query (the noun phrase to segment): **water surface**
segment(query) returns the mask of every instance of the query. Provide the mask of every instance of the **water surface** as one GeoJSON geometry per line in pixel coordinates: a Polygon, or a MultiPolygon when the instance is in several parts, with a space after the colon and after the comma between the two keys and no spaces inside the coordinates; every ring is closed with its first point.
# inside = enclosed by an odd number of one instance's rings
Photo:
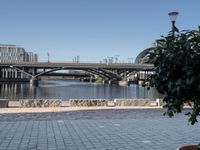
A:
{"type": "Polygon", "coordinates": [[[42,98],[49,99],[60,99],[64,100],[75,99],[108,99],[112,100],[116,98],[139,99],[150,99],[154,100],[159,97],[159,94],[153,89],[148,90],[140,85],[132,85],[128,87],[124,87],[115,85],[111,85],[98,83],[88,83],[76,81],[50,80],[43,80],[41,81],[40,81],[38,86],[32,86],[31,87],[29,83],[0,83],[0,98],[3,99],[17,100],[22,99],[42,98]]]}

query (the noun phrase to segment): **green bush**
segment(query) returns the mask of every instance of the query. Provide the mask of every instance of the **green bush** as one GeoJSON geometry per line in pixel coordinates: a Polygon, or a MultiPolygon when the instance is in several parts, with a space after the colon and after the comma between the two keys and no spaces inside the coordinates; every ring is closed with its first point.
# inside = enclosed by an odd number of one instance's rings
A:
{"type": "Polygon", "coordinates": [[[200,30],[194,30],[190,31],[186,30],[174,35],[170,32],[166,37],[162,36],[159,40],[156,41],[154,50],[149,56],[149,62],[155,64],[155,73],[149,77],[149,87],[156,87],[159,93],[164,94],[164,101],[166,104],[167,110],[165,114],[171,117],[176,113],[181,112],[184,104],[188,104],[192,106],[192,110],[186,114],[189,115],[189,121],[192,125],[197,122],[197,118],[200,114],[200,30]]]}

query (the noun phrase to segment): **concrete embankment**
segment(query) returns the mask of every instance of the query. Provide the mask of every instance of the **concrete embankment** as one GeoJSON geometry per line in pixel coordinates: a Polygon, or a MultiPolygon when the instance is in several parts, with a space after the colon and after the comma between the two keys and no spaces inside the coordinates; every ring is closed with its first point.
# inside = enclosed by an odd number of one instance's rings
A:
{"type": "Polygon", "coordinates": [[[0,107],[3,108],[9,107],[12,108],[16,107],[21,108],[40,107],[129,107],[127,106],[134,107],[162,107],[163,105],[163,103],[161,99],[154,101],[147,99],[115,99],[111,101],[112,100],[104,99],[71,99],[67,101],[63,101],[59,99],[21,99],[18,101],[11,101],[4,99],[2,100],[0,100],[0,107]]]}

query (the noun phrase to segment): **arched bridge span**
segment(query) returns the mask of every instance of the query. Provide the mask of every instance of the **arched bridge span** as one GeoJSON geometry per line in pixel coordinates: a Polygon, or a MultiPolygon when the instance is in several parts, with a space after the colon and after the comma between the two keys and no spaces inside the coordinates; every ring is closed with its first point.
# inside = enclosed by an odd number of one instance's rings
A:
{"type": "Polygon", "coordinates": [[[140,71],[153,71],[155,67],[151,64],[132,64],[128,63],[118,64],[120,63],[115,64],[111,64],[93,63],[74,63],[52,62],[44,63],[46,62],[41,62],[33,63],[27,62],[25,63],[0,63],[0,68],[2,69],[6,68],[10,68],[18,71],[21,72],[27,76],[32,79],[37,79],[39,76],[46,75],[49,73],[60,70],[83,70],[93,74],[99,75],[101,77],[106,79],[107,80],[115,80],[117,81],[126,80],[126,78],[130,73],[140,71]]]}

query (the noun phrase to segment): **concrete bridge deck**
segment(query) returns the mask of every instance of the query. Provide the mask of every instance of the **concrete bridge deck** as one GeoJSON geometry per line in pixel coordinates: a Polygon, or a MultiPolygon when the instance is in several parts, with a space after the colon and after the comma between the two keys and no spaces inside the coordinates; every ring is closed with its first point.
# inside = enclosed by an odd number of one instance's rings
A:
{"type": "Polygon", "coordinates": [[[9,67],[13,66],[18,67],[26,67],[43,68],[62,68],[62,66],[64,70],[65,68],[78,69],[86,69],[95,68],[112,69],[127,69],[142,70],[154,70],[154,68],[153,64],[141,64],[123,63],[114,63],[110,64],[98,63],[75,63],[57,62],[36,62],[38,63],[22,62],[24,63],[20,62],[22,63],[0,63],[0,67],[9,67]]]}

